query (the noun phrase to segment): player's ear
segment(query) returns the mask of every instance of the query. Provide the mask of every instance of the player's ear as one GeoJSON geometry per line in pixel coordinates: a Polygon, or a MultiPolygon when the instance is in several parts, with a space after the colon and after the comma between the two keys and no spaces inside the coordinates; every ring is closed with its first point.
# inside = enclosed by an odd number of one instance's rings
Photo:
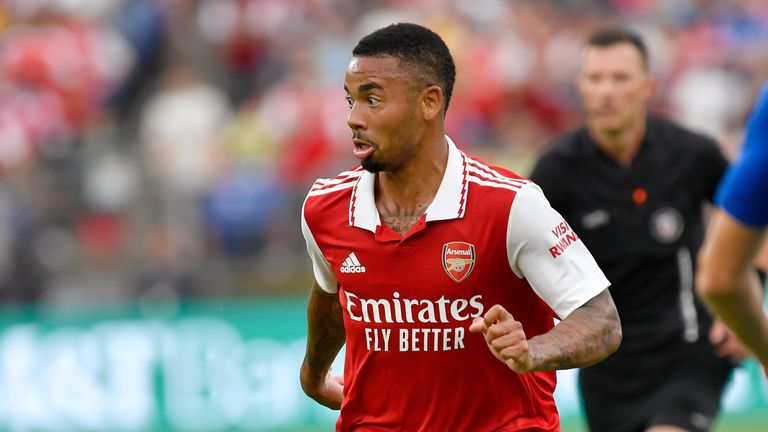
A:
{"type": "Polygon", "coordinates": [[[423,89],[420,96],[421,102],[422,113],[426,121],[427,120],[432,120],[441,114],[443,103],[443,91],[439,86],[433,85],[423,89]]]}

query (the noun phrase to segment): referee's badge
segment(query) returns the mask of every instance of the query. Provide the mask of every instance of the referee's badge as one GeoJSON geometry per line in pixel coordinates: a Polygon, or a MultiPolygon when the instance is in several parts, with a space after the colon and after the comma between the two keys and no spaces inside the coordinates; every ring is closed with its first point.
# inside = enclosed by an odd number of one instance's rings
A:
{"type": "Polygon", "coordinates": [[[463,281],[471,272],[474,266],[475,260],[475,246],[469,243],[456,241],[443,244],[442,259],[443,268],[451,279],[458,283],[463,281]]]}
{"type": "Polygon", "coordinates": [[[680,238],[684,228],[683,218],[679,211],[671,207],[662,207],[654,212],[651,216],[650,221],[650,231],[653,237],[659,242],[665,244],[669,244],[674,242],[680,238]]]}

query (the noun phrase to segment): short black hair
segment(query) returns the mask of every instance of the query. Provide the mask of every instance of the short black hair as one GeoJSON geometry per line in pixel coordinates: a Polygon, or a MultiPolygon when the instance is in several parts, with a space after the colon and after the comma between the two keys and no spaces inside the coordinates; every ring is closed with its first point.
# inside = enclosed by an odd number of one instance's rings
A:
{"type": "Polygon", "coordinates": [[[372,32],[361,39],[352,51],[353,56],[357,57],[394,56],[407,67],[413,68],[427,85],[437,85],[442,89],[445,100],[443,109],[446,113],[452,93],[456,74],[455,64],[448,48],[440,36],[428,28],[413,23],[396,23],[372,32]]]}
{"type": "Polygon", "coordinates": [[[587,45],[589,47],[606,47],[620,43],[630,43],[637,49],[640,54],[645,70],[649,70],[649,60],[647,48],[642,38],[636,33],[628,29],[615,27],[601,29],[595,32],[589,39],[587,45]]]}

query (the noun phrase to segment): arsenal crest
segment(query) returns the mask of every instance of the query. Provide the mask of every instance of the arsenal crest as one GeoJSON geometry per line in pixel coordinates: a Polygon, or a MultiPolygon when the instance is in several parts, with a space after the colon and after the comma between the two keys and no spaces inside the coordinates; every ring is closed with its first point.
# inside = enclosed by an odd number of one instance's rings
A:
{"type": "Polygon", "coordinates": [[[475,249],[474,245],[464,242],[450,242],[443,245],[442,256],[442,261],[443,267],[447,274],[456,282],[461,282],[470,274],[474,266],[475,260],[475,249]]]}

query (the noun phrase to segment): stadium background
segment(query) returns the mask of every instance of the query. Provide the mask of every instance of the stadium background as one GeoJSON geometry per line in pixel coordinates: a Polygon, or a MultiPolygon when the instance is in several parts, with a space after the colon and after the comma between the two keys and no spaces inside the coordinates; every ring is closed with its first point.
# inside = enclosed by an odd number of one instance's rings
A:
{"type": "MultiPolygon", "coordinates": [[[[301,202],[312,180],[353,166],[342,83],[351,48],[363,34],[394,21],[415,21],[432,27],[446,39],[457,61],[458,79],[447,121],[448,133],[468,151],[524,174],[554,135],[577,125],[581,114],[571,85],[581,42],[598,24],[621,23],[637,29],[650,45],[652,70],[660,79],[654,110],[717,138],[729,156],[737,151],[749,107],[768,70],[768,2],[761,0],[566,0],[562,1],[444,0],[0,0],[0,431],[331,431],[335,414],[304,397],[296,373],[304,351],[304,299],[312,278],[297,220],[301,202]]],[[[768,383],[752,361],[737,370],[724,401],[726,412],[715,430],[719,432],[768,430],[768,383]]],[[[558,397],[566,431],[582,430],[573,371],[561,373],[558,397]]]]}

